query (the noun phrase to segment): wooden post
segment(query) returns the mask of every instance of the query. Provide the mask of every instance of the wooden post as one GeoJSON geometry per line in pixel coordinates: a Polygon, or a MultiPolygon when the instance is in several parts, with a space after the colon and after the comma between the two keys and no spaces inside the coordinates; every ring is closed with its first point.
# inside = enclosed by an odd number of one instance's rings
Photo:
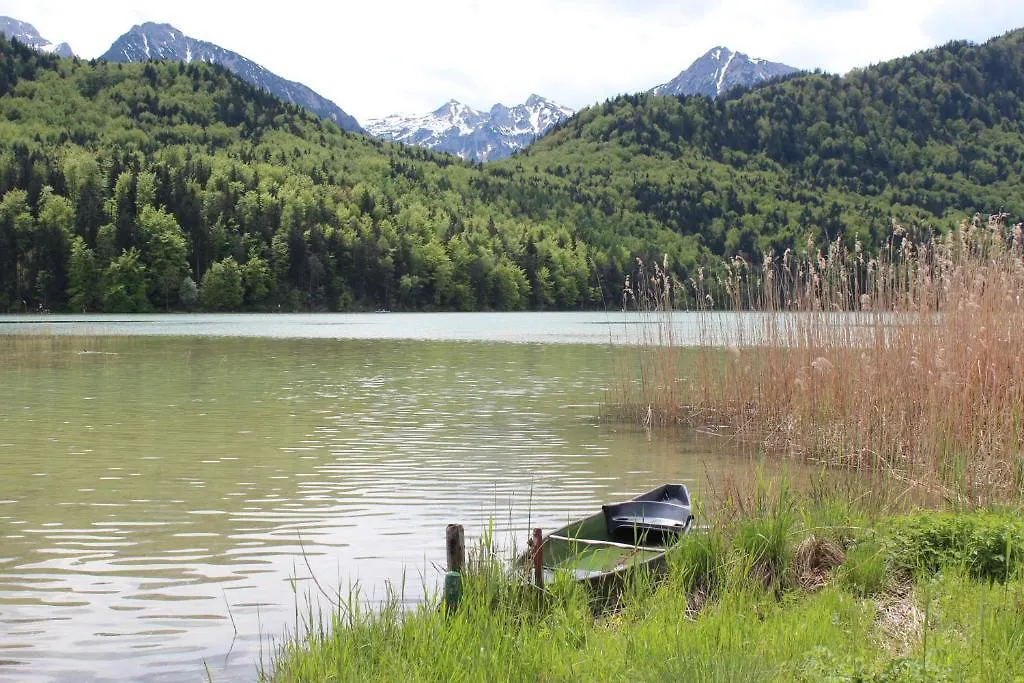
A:
{"type": "Polygon", "coordinates": [[[464,529],[462,525],[458,524],[448,524],[446,531],[447,567],[448,571],[463,572],[465,564],[465,550],[464,529]]]}
{"type": "Polygon", "coordinates": [[[543,559],[543,531],[539,528],[534,528],[532,542],[533,550],[533,561],[534,579],[535,585],[539,588],[544,588],[543,559]]]}
{"type": "Polygon", "coordinates": [[[462,586],[462,574],[465,564],[465,552],[464,529],[462,525],[454,524],[449,524],[446,529],[447,572],[445,576],[443,597],[446,608],[449,613],[457,609],[461,598],[462,586]]]}

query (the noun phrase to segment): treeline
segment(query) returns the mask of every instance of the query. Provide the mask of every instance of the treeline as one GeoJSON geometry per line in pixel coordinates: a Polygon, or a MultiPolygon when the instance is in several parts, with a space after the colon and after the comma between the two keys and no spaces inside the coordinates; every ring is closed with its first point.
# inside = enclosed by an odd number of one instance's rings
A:
{"type": "Polygon", "coordinates": [[[797,75],[763,87],[713,100],[701,97],[668,98],[645,95],[622,96],[583,111],[517,157],[494,166],[483,190],[493,196],[510,195],[524,215],[550,215],[552,205],[570,215],[577,197],[604,209],[608,219],[599,220],[597,232],[608,233],[619,215],[639,214],[680,235],[693,236],[707,251],[722,255],[740,253],[757,262],[763,252],[803,248],[809,235],[818,244],[839,238],[873,247],[889,236],[893,219],[923,232],[943,230],[976,213],[1008,212],[1015,222],[1024,214],[1024,31],[1017,31],[980,45],[958,42],[841,76],[818,73],[797,75]]]}
{"type": "Polygon", "coordinates": [[[613,293],[601,294],[588,247],[562,223],[518,218],[499,205],[486,206],[465,188],[479,171],[450,157],[352,135],[250,87],[221,68],[203,64],[120,65],[56,59],[0,39],[0,311],[291,310],[430,309],[456,310],[595,307],[613,293]]]}
{"type": "Polygon", "coordinates": [[[839,77],[809,73],[720,99],[623,96],[585,110],[514,158],[482,166],[466,164],[452,157],[348,134],[246,84],[218,66],[159,63],[125,65],[57,59],[0,39],[0,310],[396,310],[565,309],[620,305],[622,283],[644,262],[664,263],[678,280],[713,275],[721,257],[739,253],[755,264],[765,252],[802,251],[840,238],[868,249],[884,244],[894,219],[921,234],[948,228],[976,212],[1007,211],[1014,222],[1024,215],[1024,32],[1015,32],[981,45],[956,43],[839,77]]]}

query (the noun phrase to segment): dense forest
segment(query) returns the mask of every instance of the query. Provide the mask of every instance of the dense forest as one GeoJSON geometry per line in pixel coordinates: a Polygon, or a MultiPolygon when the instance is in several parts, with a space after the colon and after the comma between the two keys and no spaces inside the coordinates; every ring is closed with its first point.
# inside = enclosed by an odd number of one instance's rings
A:
{"type": "Polygon", "coordinates": [[[448,156],[346,133],[247,85],[223,69],[205,64],[154,63],[127,65],[54,58],[0,38],[0,311],[291,310],[565,309],[619,304],[621,284],[639,259],[664,259],[681,279],[736,252],[755,262],[762,254],[843,237],[873,246],[885,239],[894,218],[921,230],[943,230],[975,212],[1007,211],[1017,220],[1024,212],[1024,32],[1015,32],[979,46],[958,42],[846,75],[806,74],[716,100],[625,95],[585,110],[524,152],[501,162],[475,167],[448,156]]]}
{"type": "Polygon", "coordinates": [[[801,73],[752,91],[735,91],[720,99],[623,96],[585,110],[517,157],[492,171],[508,180],[482,179],[484,196],[515,197],[522,215],[550,216],[580,217],[580,203],[595,208],[576,221],[583,239],[613,231],[624,213],[646,217],[677,234],[696,237],[702,247],[718,256],[739,253],[756,262],[763,253],[802,247],[809,233],[816,242],[839,239],[875,247],[890,234],[893,219],[923,232],[943,230],[974,214],[1006,211],[1015,222],[1024,215],[1024,29],[980,45],[959,42],[840,76],[801,73]]]}
{"type": "MultiPolygon", "coordinates": [[[[69,310],[73,311],[216,310],[480,309],[573,308],[598,305],[602,300],[585,245],[562,223],[522,218],[473,196],[468,184],[480,171],[449,156],[388,144],[343,131],[249,86],[225,70],[202,63],[107,64],[58,59],[0,40],[0,311],[69,310]]],[[[629,248],[645,248],[639,237],[629,248]]]]}

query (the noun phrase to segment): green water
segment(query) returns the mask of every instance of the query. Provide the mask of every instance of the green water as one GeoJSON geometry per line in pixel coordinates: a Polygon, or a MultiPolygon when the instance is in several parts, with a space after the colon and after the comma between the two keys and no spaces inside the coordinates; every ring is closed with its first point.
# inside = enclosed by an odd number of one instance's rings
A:
{"type": "MultiPolygon", "coordinates": [[[[598,421],[598,408],[612,371],[613,351],[606,345],[522,344],[445,341],[151,336],[8,336],[0,341],[0,680],[198,680],[208,667],[216,680],[251,680],[270,645],[294,623],[295,605],[320,592],[310,577],[329,592],[357,584],[368,601],[381,598],[390,583],[415,601],[436,585],[446,523],[459,521],[478,534],[493,517],[500,537],[524,539],[530,525],[553,529],[596,510],[600,503],[627,497],[666,481],[688,481],[698,497],[706,477],[729,466],[729,458],[693,437],[659,436],[598,421]]],[[[171,335],[180,319],[167,319],[171,335]]]]}

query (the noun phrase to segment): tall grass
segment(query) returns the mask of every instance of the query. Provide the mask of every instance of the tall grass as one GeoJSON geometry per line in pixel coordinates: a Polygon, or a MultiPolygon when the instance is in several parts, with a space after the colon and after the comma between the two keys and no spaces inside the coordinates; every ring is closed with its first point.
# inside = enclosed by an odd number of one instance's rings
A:
{"type": "Polygon", "coordinates": [[[595,596],[582,585],[563,577],[539,592],[486,559],[471,564],[460,609],[448,613],[434,600],[404,612],[394,599],[378,610],[362,610],[352,595],[328,620],[310,618],[304,629],[275,652],[271,670],[261,671],[261,678],[279,681],[484,681],[669,680],[732,681],[907,680],[1011,680],[1024,674],[1024,661],[1019,656],[1024,630],[1024,557],[1002,555],[1000,548],[1020,545],[1024,535],[1017,513],[962,513],[954,534],[945,518],[930,524],[928,516],[872,519],[878,508],[765,481],[746,494],[741,513],[710,517],[711,530],[688,535],[669,555],[669,574],[656,581],[640,573],[625,585],[613,611],[595,609],[595,596]]]}
{"type": "Polygon", "coordinates": [[[653,422],[711,425],[757,439],[767,451],[846,468],[878,472],[924,484],[961,503],[979,503],[1024,492],[1024,273],[1022,225],[1006,226],[1002,215],[965,222],[944,237],[915,237],[897,225],[885,247],[872,255],[835,241],[824,254],[809,247],[802,255],[766,256],[756,269],[739,257],[726,264],[721,276],[673,284],[662,267],[629,283],[636,305],[671,329],[674,310],[683,300],[699,319],[700,341],[697,350],[680,350],[669,333],[631,353],[643,358],[612,391],[613,410],[653,422]]]}

